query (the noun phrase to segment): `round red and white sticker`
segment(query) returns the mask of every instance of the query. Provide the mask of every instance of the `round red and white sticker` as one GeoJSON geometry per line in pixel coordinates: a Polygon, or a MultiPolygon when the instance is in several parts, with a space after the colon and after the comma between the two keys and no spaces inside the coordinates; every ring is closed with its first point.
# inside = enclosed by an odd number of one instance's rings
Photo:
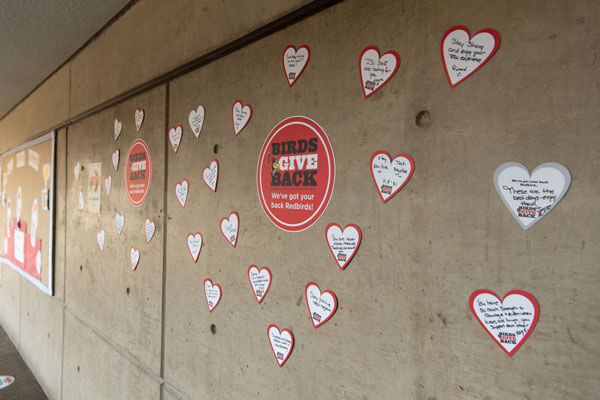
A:
{"type": "Polygon", "coordinates": [[[151,179],[151,161],[148,147],[142,139],[136,139],[130,146],[126,157],[125,180],[125,186],[127,195],[130,202],[135,206],[140,206],[145,200],[149,192],[151,179]]]}
{"type": "Polygon", "coordinates": [[[325,132],[315,121],[303,116],[295,116],[287,118],[276,125],[265,140],[260,153],[257,170],[257,186],[260,202],[268,218],[277,226],[285,231],[296,232],[309,228],[322,216],[331,198],[335,181],[335,161],[331,144],[325,132]]]}

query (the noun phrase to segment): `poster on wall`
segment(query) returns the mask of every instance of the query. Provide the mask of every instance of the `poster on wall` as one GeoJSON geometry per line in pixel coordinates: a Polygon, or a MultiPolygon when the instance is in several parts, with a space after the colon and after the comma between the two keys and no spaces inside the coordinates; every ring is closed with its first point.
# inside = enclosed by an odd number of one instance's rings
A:
{"type": "Polygon", "coordinates": [[[88,165],[88,182],[87,203],[89,212],[100,213],[101,199],[101,163],[92,163],[88,165]]]}
{"type": "Polygon", "coordinates": [[[4,228],[0,230],[2,236],[0,262],[9,266],[49,296],[53,294],[53,221],[54,165],[54,148],[55,132],[50,132],[38,138],[23,144],[0,155],[0,168],[2,172],[2,208],[0,214],[0,222],[4,228]]]}
{"type": "Polygon", "coordinates": [[[126,193],[129,200],[136,207],[142,205],[148,194],[150,187],[152,171],[151,170],[151,160],[148,147],[143,139],[136,139],[130,146],[126,156],[126,163],[124,176],[126,193]]]}
{"type": "Polygon", "coordinates": [[[335,160],[331,144],[325,131],[313,120],[304,116],[293,116],[285,119],[277,124],[266,138],[260,153],[257,168],[257,185],[260,202],[265,213],[271,222],[284,231],[298,232],[309,228],[322,216],[328,205],[332,195],[335,181],[335,160]]]}

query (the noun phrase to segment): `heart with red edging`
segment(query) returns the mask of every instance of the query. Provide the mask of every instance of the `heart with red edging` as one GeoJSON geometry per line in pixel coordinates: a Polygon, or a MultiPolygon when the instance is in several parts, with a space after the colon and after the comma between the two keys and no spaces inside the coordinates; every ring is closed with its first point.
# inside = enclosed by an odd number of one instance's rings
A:
{"type": "Polygon", "coordinates": [[[294,337],[291,331],[287,329],[280,330],[274,323],[268,326],[267,332],[269,341],[270,344],[277,363],[281,367],[285,364],[293,349],[294,343],[294,337]]]}

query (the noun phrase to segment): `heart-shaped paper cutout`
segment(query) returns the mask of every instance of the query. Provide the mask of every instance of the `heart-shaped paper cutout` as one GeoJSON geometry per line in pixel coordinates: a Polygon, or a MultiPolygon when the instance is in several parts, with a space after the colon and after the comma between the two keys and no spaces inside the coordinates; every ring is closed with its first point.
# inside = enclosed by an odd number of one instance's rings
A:
{"type": "Polygon", "coordinates": [[[523,345],[535,327],[539,316],[539,306],[535,298],[529,293],[519,290],[513,290],[507,293],[501,301],[492,291],[482,289],[472,293],[469,300],[469,305],[474,315],[486,331],[510,357],[523,345]]]}
{"type": "Polygon", "coordinates": [[[268,291],[270,287],[272,275],[270,270],[266,267],[264,267],[259,270],[256,265],[251,265],[248,269],[248,276],[251,286],[256,299],[259,304],[261,303],[268,291]]]}
{"type": "Polygon", "coordinates": [[[1,376],[0,377],[0,390],[1,390],[7,387],[13,383],[14,383],[15,379],[13,376],[3,375],[1,376]]]}
{"type": "Polygon", "coordinates": [[[117,149],[112,154],[112,161],[115,171],[118,170],[119,161],[120,157],[120,151],[121,150],[117,149]]]}
{"type": "Polygon", "coordinates": [[[285,363],[291,354],[294,344],[294,339],[293,335],[291,331],[287,329],[280,330],[275,324],[271,324],[268,328],[268,338],[277,363],[281,368],[285,363]]]}
{"type": "Polygon", "coordinates": [[[218,179],[218,169],[219,167],[217,159],[212,159],[209,167],[203,168],[203,180],[206,185],[214,192],[216,192],[217,183],[218,179]]]}
{"type": "Polygon", "coordinates": [[[123,215],[118,212],[115,214],[115,218],[117,233],[120,235],[123,229],[124,225],[124,215],[123,215]]]}
{"type": "Polygon", "coordinates": [[[238,236],[239,224],[239,215],[235,212],[231,212],[228,218],[223,218],[220,222],[220,226],[221,232],[227,241],[235,248],[238,236]]]}
{"type": "Polygon", "coordinates": [[[97,235],[97,240],[99,247],[101,251],[103,250],[105,238],[105,234],[104,230],[101,230],[97,235]]]}
{"type": "Polygon", "coordinates": [[[467,27],[461,26],[455,26],[447,30],[441,41],[441,51],[443,64],[447,79],[452,89],[480,68],[492,57],[497,50],[500,44],[500,36],[497,31],[490,29],[484,29],[478,32],[471,38],[467,27]]]}
{"type": "Polygon", "coordinates": [[[205,279],[204,283],[204,287],[205,295],[209,312],[212,312],[218,304],[221,298],[222,293],[221,288],[218,284],[214,284],[210,279],[205,279]]]}
{"type": "Polygon", "coordinates": [[[289,44],[284,50],[282,58],[285,75],[289,86],[291,87],[300,76],[305,68],[310,58],[310,50],[307,45],[303,45],[296,50],[295,46],[289,44]]]}
{"type": "Polygon", "coordinates": [[[309,282],[305,288],[305,294],[308,308],[312,323],[315,328],[319,327],[331,318],[337,309],[337,298],[333,292],[326,290],[322,292],[317,284],[313,282],[309,282]]]}
{"type": "Polygon", "coordinates": [[[132,270],[136,271],[134,270],[137,268],[140,258],[140,254],[139,250],[134,248],[135,247],[131,247],[130,250],[130,254],[131,264],[132,270]]]}
{"type": "Polygon", "coordinates": [[[177,153],[177,151],[181,142],[183,132],[183,128],[182,125],[178,125],[175,127],[171,127],[169,130],[168,134],[170,143],[172,148],[175,153],[177,153]]]}
{"type": "Polygon", "coordinates": [[[135,109],[134,118],[136,130],[137,131],[139,132],[144,121],[145,115],[145,111],[142,109],[137,108],[135,109]]]}
{"type": "Polygon", "coordinates": [[[402,189],[412,176],[415,167],[413,158],[407,154],[399,154],[392,159],[387,151],[377,151],[372,155],[371,162],[371,173],[381,199],[385,203],[391,199],[396,193],[402,189]]]}
{"type": "Polygon", "coordinates": [[[106,194],[109,195],[110,195],[112,180],[112,176],[108,175],[110,176],[106,177],[104,181],[105,185],[106,194]]]}
{"type": "Polygon", "coordinates": [[[377,47],[373,46],[367,46],[362,52],[359,59],[360,76],[362,83],[362,88],[365,99],[373,94],[386,84],[396,72],[400,64],[400,58],[397,52],[393,51],[388,51],[381,56],[377,47]]]}
{"type": "Polygon", "coordinates": [[[148,244],[153,237],[155,232],[156,225],[155,222],[151,220],[148,218],[145,219],[145,230],[146,240],[148,244]]]}
{"type": "Polygon", "coordinates": [[[195,234],[189,233],[187,236],[187,243],[189,252],[194,262],[197,262],[202,245],[203,238],[200,232],[196,232],[195,234]]]}
{"type": "Polygon", "coordinates": [[[544,163],[535,168],[531,175],[526,167],[522,164],[514,162],[508,162],[499,166],[494,173],[494,185],[505,205],[524,230],[528,229],[544,217],[559,203],[570,187],[571,175],[566,167],[555,162],[544,163]]]}
{"type": "Polygon", "coordinates": [[[78,206],[79,210],[81,210],[83,209],[85,204],[85,200],[82,192],[80,190],[79,195],[78,202],[78,206]]]}
{"type": "Polygon", "coordinates": [[[343,270],[352,259],[360,246],[362,236],[360,228],[354,224],[347,224],[342,231],[341,226],[335,223],[331,223],[326,227],[325,234],[329,249],[340,269],[343,270]]]}
{"type": "Polygon", "coordinates": [[[78,161],[74,167],[74,175],[77,181],[80,177],[81,166],[80,161],[79,163],[78,161]]]}
{"type": "Polygon", "coordinates": [[[233,105],[232,113],[232,117],[235,136],[238,136],[241,131],[242,131],[249,121],[251,117],[252,113],[252,109],[249,104],[243,105],[240,100],[236,100],[233,105]]]}
{"type": "Polygon", "coordinates": [[[114,121],[113,128],[114,126],[114,140],[116,141],[120,135],[122,130],[122,122],[115,118],[114,121]]]}
{"type": "Polygon", "coordinates": [[[195,110],[190,111],[188,118],[189,123],[193,133],[198,138],[201,132],[205,116],[205,110],[202,104],[195,110]]]}
{"type": "Polygon", "coordinates": [[[181,182],[177,182],[175,186],[175,193],[178,201],[182,208],[185,207],[186,202],[188,193],[189,183],[187,179],[183,179],[181,182]]]}

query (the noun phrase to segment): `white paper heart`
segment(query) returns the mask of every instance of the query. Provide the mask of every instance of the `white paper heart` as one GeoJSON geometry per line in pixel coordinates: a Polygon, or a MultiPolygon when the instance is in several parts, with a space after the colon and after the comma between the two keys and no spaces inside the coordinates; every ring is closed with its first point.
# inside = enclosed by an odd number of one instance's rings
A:
{"type": "Polygon", "coordinates": [[[236,100],[233,105],[232,112],[232,117],[235,136],[237,136],[242,131],[249,121],[251,117],[252,113],[252,107],[248,104],[242,106],[242,101],[236,100]]]}
{"type": "Polygon", "coordinates": [[[112,161],[115,171],[118,170],[119,161],[120,157],[120,151],[121,150],[117,149],[112,154],[112,161]]]}
{"type": "Polygon", "coordinates": [[[123,215],[118,212],[115,215],[115,220],[117,232],[120,235],[123,229],[124,225],[124,215],[123,215]]]}
{"type": "Polygon", "coordinates": [[[110,195],[112,181],[112,177],[109,175],[110,176],[106,177],[104,181],[105,185],[106,194],[109,195],[110,195]]]}
{"type": "Polygon", "coordinates": [[[339,224],[331,223],[326,227],[325,234],[329,249],[340,269],[344,269],[354,256],[361,242],[361,230],[356,224],[349,224],[344,227],[343,232],[339,224]]]}
{"type": "Polygon", "coordinates": [[[116,141],[120,135],[122,130],[122,122],[115,118],[114,121],[113,127],[114,129],[113,131],[114,135],[114,140],[116,141]]]}
{"type": "Polygon", "coordinates": [[[253,292],[258,303],[260,304],[264,298],[268,291],[270,287],[272,274],[270,270],[266,267],[264,267],[259,270],[256,265],[251,265],[248,270],[248,276],[253,292]]]}
{"type": "Polygon", "coordinates": [[[305,294],[308,308],[312,323],[315,328],[319,327],[331,318],[336,311],[337,307],[337,298],[333,292],[326,290],[322,292],[317,284],[313,282],[309,282],[305,288],[305,294]]]}
{"type": "Polygon", "coordinates": [[[235,212],[231,212],[228,218],[223,218],[220,222],[220,226],[221,232],[227,241],[235,248],[238,236],[239,224],[239,215],[235,212]]]}
{"type": "Polygon", "coordinates": [[[134,118],[136,130],[137,131],[139,132],[144,121],[145,113],[146,112],[142,109],[137,108],[135,109],[134,118]]]}
{"type": "Polygon", "coordinates": [[[307,45],[303,45],[296,50],[295,46],[289,45],[284,50],[282,59],[283,63],[284,71],[288,84],[291,87],[300,76],[305,68],[310,58],[310,50],[307,45]]]}
{"type": "Polygon", "coordinates": [[[185,207],[186,202],[188,193],[189,183],[187,179],[183,179],[181,182],[177,182],[175,186],[175,193],[181,207],[185,207]]]}
{"type": "Polygon", "coordinates": [[[531,175],[526,167],[522,164],[514,162],[508,162],[499,166],[494,173],[494,184],[498,193],[506,206],[525,231],[544,217],[559,203],[570,187],[571,176],[567,168],[560,164],[552,162],[542,164],[535,168],[531,175]]]}
{"type": "Polygon", "coordinates": [[[391,159],[389,153],[382,151],[377,151],[372,155],[371,162],[371,173],[381,199],[385,203],[391,199],[397,192],[401,190],[410,179],[414,171],[414,160],[409,154],[400,154],[391,159]]]}
{"type": "Polygon", "coordinates": [[[77,162],[75,166],[74,167],[74,175],[77,181],[78,179],[79,181],[81,168],[80,162],[77,162]]]}
{"type": "Polygon", "coordinates": [[[188,118],[189,123],[193,133],[198,138],[201,132],[205,116],[205,108],[201,105],[195,110],[190,111],[188,118]]]}
{"type": "Polygon", "coordinates": [[[205,279],[204,283],[204,287],[205,295],[209,312],[212,312],[218,304],[221,298],[222,293],[221,288],[218,284],[214,284],[210,279],[205,279]]]}
{"type": "Polygon", "coordinates": [[[366,98],[373,94],[386,84],[396,72],[400,64],[400,58],[397,52],[393,51],[389,51],[380,56],[378,48],[374,46],[367,46],[362,52],[359,59],[360,76],[361,76],[363,95],[366,98]]]}
{"type": "Polygon", "coordinates": [[[134,248],[135,247],[131,247],[130,250],[130,254],[131,264],[132,270],[135,270],[137,268],[140,258],[140,254],[139,250],[134,248]]]}
{"type": "Polygon", "coordinates": [[[279,367],[283,366],[289,357],[292,351],[294,344],[294,339],[293,335],[291,331],[287,329],[280,330],[275,324],[271,324],[268,328],[268,338],[274,355],[279,367]]]}
{"type": "Polygon", "coordinates": [[[104,230],[101,230],[97,235],[97,240],[100,250],[102,251],[104,246],[105,234],[104,230]]]}
{"type": "Polygon", "coordinates": [[[146,242],[150,242],[154,235],[156,226],[155,222],[151,220],[147,217],[145,220],[145,228],[146,242]]]}
{"type": "Polygon", "coordinates": [[[516,290],[508,292],[502,300],[489,290],[477,290],[470,295],[469,305],[474,315],[486,331],[510,357],[524,344],[536,325],[539,315],[539,306],[535,298],[527,292],[516,290]]]}
{"type": "Polygon", "coordinates": [[[180,124],[175,127],[171,127],[169,130],[168,134],[170,143],[173,150],[176,154],[180,145],[182,137],[183,132],[183,128],[180,124]]]}
{"type": "Polygon", "coordinates": [[[85,200],[82,192],[80,190],[79,195],[78,202],[78,206],[79,210],[81,210],[83,209],[85,204],[85,200]]]}
{"type": "Polygon", "coordinates": [[[442,39],[441,48],[442,60],[447,79],[452,89],[472,74],[485,64],[494,54],[497,50],[500,44],[500,36],[497,31],[490,29],[483,29],[470,38],[470,34],[467,28],[463,26],[455,26],[446,31],[442,39]]]}
{"type": "Polygon", "coordinates": [[[189,252],[194,262],[197,262],[202,245],[203,238],[200,232],[196,232],[195,234],[189,233],[187,236],[187,244],[189,252]]]}
{"type": "Polygon", "coordinates": [[[217,183],[218,179],[218,162],[216,159],[212,159],[209,167],[205,167],[203,170],[203,180],[206,185],[214,192],[216,192],[217,183]]]}
{"type": "Polygon", "coordinates": [[[13,376],[3,375],[1,376],[0,377],[0,390],[1,390],[7,387],[13,383],[14,383],[15,379],[13,376]]]}

